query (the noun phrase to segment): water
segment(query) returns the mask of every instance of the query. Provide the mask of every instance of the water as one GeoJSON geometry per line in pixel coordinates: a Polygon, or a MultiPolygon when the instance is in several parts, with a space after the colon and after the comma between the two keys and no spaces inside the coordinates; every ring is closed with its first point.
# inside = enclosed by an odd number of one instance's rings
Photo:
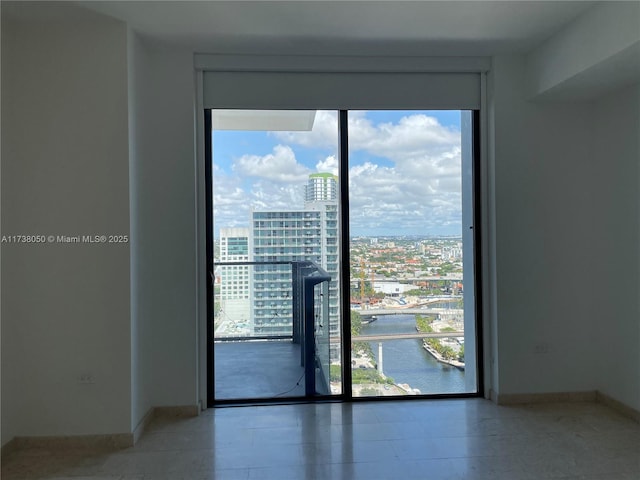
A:
{"type": "MultiPolygon", "coordinates": [[[[400,384],[406,383],[413,388],[417,388],[424,394],[462,393],[467,392],[464,371],[438,363],[423,347],[421,339],[407,339],[405,340],[389,340],[383,341],[383,373],[387,376],[393,378],[395,383],[400,384]]],[[[363,326],[362,335],[401,333],[416,333],[415,315],[385,315],[378,317],[377,321],[363,326]]],[[[378,362],[378,342],[369,342],[378,362]]]]}

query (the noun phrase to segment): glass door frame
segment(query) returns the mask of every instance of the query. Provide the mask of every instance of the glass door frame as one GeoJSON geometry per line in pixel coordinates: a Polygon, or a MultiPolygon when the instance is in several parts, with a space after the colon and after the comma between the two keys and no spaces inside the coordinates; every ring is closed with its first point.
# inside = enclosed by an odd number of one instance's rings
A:
{"type": "Polygon", "coordinates": [[[482,320],[483,304],[482,276],[481,211],[482,200],[481,161],[481,110],[471,110],[472,114],[472,169],[473,203],[472,207],[473,229],[474,298],[476,385],[476,391],[469,393],[424,394],[407,396],[388,396],[354,397],[352,386],[350,296],[350,240],[349,217],[349,175],[348,110],[338,110],[339,207],[340,229],[339,233],[340,249],[340,312],[341,334],[341,394],[280,398],[217,400],[215,394],[214,341],[214,277],[213,192],[212,109],[206,108],[203,113],[204,117],[204,145],[206,256],[206,354],[207,408],[231,404],[268,404],[278,403],[332,401],[406,401],[423,399],[450,398],[475,398],[484,396],[484,360],[482,320]]]}
{"type": "MultiPolygon", "coordinates": [[[[311,366],[320,360],[316,354],[318,347],[316,339],[315,316],[313,311],[307,311],[309,306],[314,307],[309,301],[314,295],[307,298],[307,292],[313,293],[316,287],[327,287],[331,278],[320,266],[315,275],[301,276],[299,288],[301,294],[300,305],[305,310],[299,322],[302,332],[299,341],[301,348],[301,357],[304,370],[304,395],[296,396],[282,396],[251,398],[216,398],[215,357],[215,321],[214,317],[215,305],[215,266],[213,184],[213,126],[212,113],[215,109],[204,109],[204,147],[206,258],[207,271],[206,288],[206,376],[207,408],[226,405],[251,404],[258,404],[323,401],[341,399],[343,395],[318,392],[318,384],[328,388],[319,388],[327,391],[329,386],[322,380],[329,377],[328,372],[318,374],[311,366]]],[[[295,281],[293,273],[304,270],[305,261],[275,262],[292,266],[292,281],[295,281]]],[[[326,293],[319,296],[328,301],[328,288],[326,293]]],[[[321,311],[328,316],[328,306],[321,311]]],[[[328,332],[328,323],[320,319],[321,325],[326,323],[328,332]]],[[[329,349],[329,342],[322,346],[329,349]]],[[[329,361],[326,354],[324,360],[329,361]]],[[[245,262],[251,264],[256,262],[245,262]]]]}

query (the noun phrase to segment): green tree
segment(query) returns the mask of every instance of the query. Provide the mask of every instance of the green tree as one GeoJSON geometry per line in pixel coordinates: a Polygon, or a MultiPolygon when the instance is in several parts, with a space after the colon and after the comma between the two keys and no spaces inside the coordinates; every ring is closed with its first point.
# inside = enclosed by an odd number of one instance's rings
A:
{"type": "Polygon", "coordinates": [[[371,387],[364,387],[363,389],[362,387],[361,394],[364,396],[376,396],[378,395],[378,391],[375,389],[371,387]]]}
{"type": "Polygon", "coordinates": [[[354,354],[366,357],[372,359],[374,358],[373,351],[369,343],[364,341],[357,341],[352,343],[352,350],[354,354]]]}
{"type": "Polygon", "coordinates": [[[383,384],[394,384],[393,378],[389,377],[385,377],[381,375],[374,369],[362,369],[358,368],[352,370],[352,382],[355,384],[364,384],[368,383],[383,384]]]}
{"type": "Polygon", "coordinates": [[[425,290],[417,289],[414,289],[404,292],[405,295],[410,296],[421,296],[425,295],[426,291],[425,290]]]}
{"type": "Polygon", "coordinates": [[[422,315],[416,315],[415,320],[416,318],[416,327],[419,332],[424,333],[433,333],[433,329],[430,324],[435,320],[435,316],[429,315],[424,316],[422,315]]]}
{"type": "Polygon", "coordinates": [[[362,319],[361,315],[357,312],[353,310],[350,311],[351,327],[351,334],[352,336],[356,336],[360,334],[362,330],[362,319]]]}
{"type": "Polygon", "coordinates": [[[342,374],[341,367],[340,365],[330,365],[330,381],[333,382],[340,382],[342,374]]]}
{"type": "Polygon", "coordinates": [[[452,347],[447,346],[443,346],[445,347],[442,347],[442,351],[440,352],[444,359],[448,360],[452,360],[456,358],[457,356],[456,352],[454,351],[452,347]]]}

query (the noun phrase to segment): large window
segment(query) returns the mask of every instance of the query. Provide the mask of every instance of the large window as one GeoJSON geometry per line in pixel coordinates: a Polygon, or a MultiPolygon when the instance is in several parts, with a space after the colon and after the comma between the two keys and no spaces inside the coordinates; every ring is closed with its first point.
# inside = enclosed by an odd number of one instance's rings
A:
{"type": "Polygon", "coordinates": [[[262,399],[341,394],[341,382],[330,382],[330,371],[341,368],[340,278],[339,265],[339,201],[337,112],[324,111],[213,110],[211,114],[213,225],[214,252],[213,323],[215,396],[217,400],[262,399]],[[314,286],[312,305],[315,325],[305,329],[304,281],[320,274],[325,275],[327,280],[314,286]],[[313,349],[313,360],[304,362],[305,349],[313,349]],[[313,374],[311,380],[305,375],[310,369],[313,374]]]}
{"type": "MultiPolygon", "coordinates": [[[[255,348],[290,341],[301,348],[299,366],[305,372],[282,394],[305,397],[378,398],[383,396],[474,395],[482,389],[477,293],[478,209],[479,122],[483,93],[483,75],[490,67],[489,57],[316,57],[195,55],[199,87],[198,100],[206,110],[210,204],[208,260],[215,277],[210,286],[209,365],[213,372],[215,344],[232,346],[235,337],[250,336],[255,348]],[[243,300],[250,303],[244,323],[222,319],[243,300]]],[[[264,356],[253,364],[273,365],[264,356]]],[[[215,400],[215,389],[210,381],[209,400],[215,400]]]]}
{"type": "Polygon", "coordinates": [[[471,393],[477,391],[475,352],[475,314],[472,300],[474,293],[473,257],[473,237],[462,234],[469,230],[472,206],[471,175],[470,152],[463,140],[471,137],[469,118],[471,111],[392,111],[349,111],[349,203],[350,237],[349,260],[351,271],[352,393],[355,397],[471,393]]]}
{"type": "Polygon", "coordinates": [[[219,109],[210,111],[211,234],[213,265],[211,346],[213,350],[214,400],[275,399],[285,397],[333,396],[352,397],[471,394],[478,392],[476,358],[473,185],[474,113],[468,110],[251,110],[219,109]],[[298,277],[325,274],[326,280],[316,285],[312,294],[313,326],[304,329],[298,277]],[[317,359],[303,362],[306,335],[317,359]],[[306,388],[310,378],[315,388],[306,388]]]}

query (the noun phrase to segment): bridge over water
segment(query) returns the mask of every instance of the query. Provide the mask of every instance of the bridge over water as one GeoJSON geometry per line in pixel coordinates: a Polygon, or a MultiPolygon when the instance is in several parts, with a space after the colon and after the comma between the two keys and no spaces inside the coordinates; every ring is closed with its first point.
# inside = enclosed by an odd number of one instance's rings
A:
{"type": "Polygon", "coordinates": [[[352,337],[352,341],[379,341],[386,340],[409,339],[418,338],[416,339],[429,338],[454,338],[464,337],[464,332],[458,332],[443,332],[421,333],[417,332],[413,333],[379,334],[380,335],[358,335],[352,337]]]}
{"type": "Polygon", "coordinates": [[[381,316],[386,315],[420,314],[427,315],[431,314],[450,315],[462,315],[464,311],[463,309],[435,308],[418,308],[413,307],[413,308],[382,309],[373,309],[357,310],[361,317],[381,316]]]}

